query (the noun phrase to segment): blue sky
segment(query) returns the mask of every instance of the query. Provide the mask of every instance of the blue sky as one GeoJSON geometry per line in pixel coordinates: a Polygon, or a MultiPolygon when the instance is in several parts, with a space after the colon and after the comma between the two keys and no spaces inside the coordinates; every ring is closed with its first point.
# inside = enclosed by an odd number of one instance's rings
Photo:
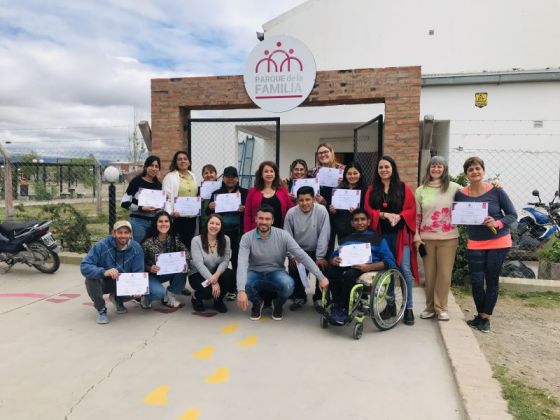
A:
{"type": "Polygon", "coordinates": [[[22,150],[66,154],[80,148],[96,150],[99,155],[126,148],[128,134],[133,130],[134,110],[138,120],[150,118],[150,78],[183,76],[241,74],[245,58],[257,42],[255,31],[262,31],[262,24],[304,2],[304,0],[284,0],[276,2],[262,2],[254,0],[157,1],[137,0],[110,0],[88,1],[82,0],[18,1],[0,0],[0,129],[0,142],[11,141],[5,148],[14,153],[22,150]]]}

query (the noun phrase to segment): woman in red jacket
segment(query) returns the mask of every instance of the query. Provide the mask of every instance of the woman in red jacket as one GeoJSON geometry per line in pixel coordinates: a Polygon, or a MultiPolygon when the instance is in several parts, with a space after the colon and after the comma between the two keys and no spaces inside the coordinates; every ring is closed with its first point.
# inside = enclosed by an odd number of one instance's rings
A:
{"type": "Polygon", "coordinates": [[[277,165],[271,161],[265,161],[260,164],[255,176],[254,187],[249,189],[245,205],[244,222],[244,233],[255,228],[256,224],[255,219],[258,208],[262,205],[266,204],[272,207],[274,211],[274,221],[273,226],[281,229],[283,226],[284,218],[288,209],[293,206],[293,204],[286,189],[282,184],[277,165]]]}
{"type": "MultiPolygon", "coordinates": [[[[419,282],[417,259],[413,241],[416,228],[416,207],[414,193],[408,185],[401,181],[398,172],[396,163],[390,156],[382,156],[379,160],[372,184],[368,189],[365,198],[365,208],[371,218],[371,228],[381,235],[386,239],[405,278],[407,286],[407,304],[404,316],[404,322],[408,325],[414,325],[412,288],[414,279],[419,282]]],[[[387,317],[394,316],[395,307],[388,305],[382,315],[387,317]]]]}

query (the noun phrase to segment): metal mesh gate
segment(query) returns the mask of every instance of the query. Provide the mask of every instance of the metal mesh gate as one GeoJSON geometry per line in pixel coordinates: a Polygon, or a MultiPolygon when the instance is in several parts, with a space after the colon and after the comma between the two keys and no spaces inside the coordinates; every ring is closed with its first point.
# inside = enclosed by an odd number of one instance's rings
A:
{"type": "Polygon", "coordinates": [[[200,178],[202,167],[206,164],[214,164],[220,176],[226,166],[236,166],[240,176],[240,185],[246,188],[253,186],[254,173],[262,161],[269,160],[279,165],[280,118],[246,118],[242,119],[188,119],[186,126],[188,151],[192,166],[192,171],[200,178]]]}
{"type": "Polygon", "coordinates": [[[383,117],[381,114],[371,120],[354,129],[354,160],[362,166],[364,172],[362,175],[367,184],[371,184],[373,177],[378,156],[382,155],[383,137],[383,117]]]}

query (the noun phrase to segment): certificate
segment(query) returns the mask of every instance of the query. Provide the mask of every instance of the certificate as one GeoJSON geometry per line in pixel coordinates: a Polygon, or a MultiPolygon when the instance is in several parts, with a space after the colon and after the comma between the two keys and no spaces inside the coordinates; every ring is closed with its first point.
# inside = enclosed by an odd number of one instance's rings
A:
{"type": "Polygon", "coordinates": [[[159,209],[163,208],[166,200],[166,195],[165,191],[148,189],[144,188],[140,188],[139,191],[138,202],[138,206],[147,207],[153,207],[159,209]]]}
{"type": "Polygon", "coordinates": [[[222,182],[220,181],[203,181],[200,188],[200,196],[204,199],[211,199],[213,193],[217,190],[221,188],[222,182]]]}
{"type": "Polygon", "coordinates": [[[120,273],[116,283],[116,292],[117,296],[134,296],[143,295],[149,293],[148,280],[148,273],[120,273]]]}
{"type": "Polygon", "coordinates": [[[231,212],[235,212],[239,211],[239,207],[241,206],[241,196],[239,191],[235,193],[231,193],[219,194],[216,195],[215,204],[216,204],[215,211],[216,213],[231,212]]]}
{"type": "Polygon", "coordinates": [[[488,214],[488,202],[453,202],[452,207],[452,224],[457,225],[481,225],[488,214]]]}
{"type": "Polygon", "coordinates": [[[340,264],[341,267],[345,267],[354,265],[358,264],[371,263],[371,245],[368,241],[368,243],[364,243],[345,245],[340,248],[339,256],[342,260],[340,264]]]}
{"type": "Polygon", "coordinates": [[[176,197],[175,200],[174,211],[179,212],[181,216],[196,216],[200,215],[201,207],[201,197],[176,197]]]}
{"type": "Polygon", "coordinates": [[[343,176],[343,169],[321,167],[318,172],[317,177],[321,186],[336,187],[338,186],[343,176]]]}
{"type": "Polygon", "coordinates": [[[168,253],[158,254],[156,258],[156,265],[160,268],[156,275],[163,275],[170,274],[187,272],[188,267],[186,261],[185,254],[184,250],[179,252],[174,252],[168,253]]]}
{"type": "Polygon", "coordinates": [[[308,186],[312,187],[314,191],[314,195],[318,195],[320,186],[319,181],[317,178],[305,178],[303,179],[294,179],[293,181],[292,190],[291,192],[295,195],[297,195],[297,191],[302,187],[304,186],[308,186]]]}
{"type": "Polygon", "coordinates": [[[342,209],[346,210],[355,209],[360,207],[361,190],[357,189],[333,189],[332,195],[332,199],[331,203],[337,210],[342,209]]]}
{"type": "Polygon", "coordinates": [[[308,275],[305,267],[302,263],[298,262],[297,263],[297,268],[302,284],[304,288],[305,289],[309,288],[308,275]]]}

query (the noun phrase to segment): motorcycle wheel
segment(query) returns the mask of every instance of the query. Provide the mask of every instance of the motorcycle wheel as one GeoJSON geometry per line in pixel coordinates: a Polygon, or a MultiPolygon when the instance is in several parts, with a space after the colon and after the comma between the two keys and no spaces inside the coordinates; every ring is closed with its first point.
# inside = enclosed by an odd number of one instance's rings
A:
{"type": "Polygon", "coordinates": [[[39,271],[44,273],[51,274],[57,271],[60,265],[60,260],[58,254],[54,252],[49,249],[43,244],[39,242],[34,242],[29,245],[29,247],[32,252],[36,257],[36,261],[42,259],[42,262],[35,264],[31,264],[39,271]]]}
{"type": "Polygon", "coordinates": [[[9,272],[13,266],[13,265],[6,261],[0,261],[0,274],[5,274],[9,272]]]}

